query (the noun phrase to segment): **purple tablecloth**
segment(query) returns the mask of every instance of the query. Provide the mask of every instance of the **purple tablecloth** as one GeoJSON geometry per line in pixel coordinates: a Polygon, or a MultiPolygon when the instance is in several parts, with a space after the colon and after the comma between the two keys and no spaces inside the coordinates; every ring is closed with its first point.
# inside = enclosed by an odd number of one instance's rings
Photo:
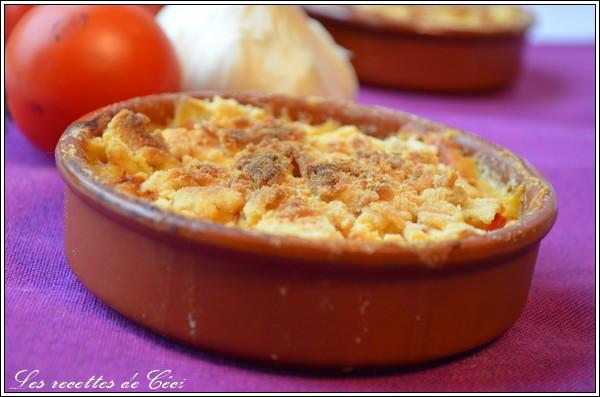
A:
{"type": "MultiPolygon", "coordinates": [[[[43,390],[53,390],[53,381],[87,381],[87,390],[121,390],[121,384],[137,374],[138,390],[150,390],[146,374],[152,370],[171,370],[172,381],[182,381],[180,391],[593,391],[595,362],[594,175],[594,47],[590,46],[542,46],[528,48],[525,73],[512,90],[498,94],[478,97],[430,96],[367,88],[361,91],[359,101],[405,110],[475,132],[514,151],[534,164],[555,185],[559,201],[559,216],[555,227],[542,244],[530,294],[524,313],[511,329],[493,343],[475,352],[418,369],[361,375],[327,376],[259,368],[192,350],[157,336],[128,321],[99,301],[79,283],[70,270],[63,252],[63,185],[51,158],[35,150],[8,120],[6,126],[6,230],[5,309],[6,329],[5,390],[22,385],[14,378],[20,370],[40,372],[26,383],[44,381],[43,390]],[[110,389],[100,389],[100,377],[114,386],[110,389]]],[[[20,372],[17,377],[24,381],[28,372],[20,372]]]]}

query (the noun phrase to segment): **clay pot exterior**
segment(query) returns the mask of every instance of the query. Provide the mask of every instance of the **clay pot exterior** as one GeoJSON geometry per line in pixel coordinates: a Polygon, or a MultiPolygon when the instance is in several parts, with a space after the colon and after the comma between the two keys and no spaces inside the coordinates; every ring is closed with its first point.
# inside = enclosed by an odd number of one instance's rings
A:
{"type": "Polygon", "coordinates": [[[351,52],[351,60],[361,82],[385,87],[409,90],[450,93],[476,93],[499,90],[507,87],[516,80],[521,68],[526,32],[532,24],[533,20],[529,14],[525,14],[524,23],[520,26],[510,29],[497,29],[487,28],[481,31],[455,30],[436,30],[420,31],[417,27],[410,24],[394,24],[381,18],[363,15],[355,12],[343,17],[337,17],[314,11],[309,11],[310,16],[318,20],[331,34],[337,43],[351,52]]]}
{"type": "MultiPolygon", "coordinates": [[[[522,222],[484,235],[420,246],[402,246],[390,243],[319,241],[255,233],[189,218],[159,209],[147,202],[119,193],[95,179],[86,166],[82,142],[89,137],[99,135],[110,119],[122,107],[142,112],[159,124],[171,118],[178,93],[133,99],[104,108],[69,126],[56,149],[56,162],[67,187],[65,194],[65,251],[69,264],[81,282],[98,297],[126,317],[161,334],[208,351],[272,364],[336,370],[410,364],[429,361],[475,348],[501,335],[518,317],[525,305],[541,239],[548,233],[555,220],[557,208],[555,192],[537,171],[513,154],[466,132],[459,138],[465,149],[474,151],[501,176],[515,178],[527,184],[522,222]]],[[[293,117],[310,117],[316,122],[330,118],[357,125],[370,134],[382,136],[402,128],[417,131],[444,129],[443,125],[386,109],[364,107],[337,100],[244,94],[227,94],[242,103],[271,105],[276,111],[286,108],[293,117]]],[[[215,93],[197,93],[196,97],[209,98],[215,93]]]]}

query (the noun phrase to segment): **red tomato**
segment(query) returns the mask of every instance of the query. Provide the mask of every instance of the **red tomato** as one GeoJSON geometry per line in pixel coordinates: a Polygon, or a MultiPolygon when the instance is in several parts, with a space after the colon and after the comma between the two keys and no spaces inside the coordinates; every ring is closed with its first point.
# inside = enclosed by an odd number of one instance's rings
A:
{"type": "Polygon", "coordinates": [[[495,217],[491,223],[485,227],[485,230],[492,231],[504,227],[507,222],[507,219],[505,218],[500,214],[496,214],[495,217]]]}
{"type": "Polygon", "coordinates": [[[7,40],[17,23],[23,16],[27,11],[35,6],[29,5],[4,5],[5,21],[5,41],[7,40]]]}
{"type": "Polygon", "coordinates": [[[156,93],[178,91],[180,74],[176,55],[168,39],[154,20],[151,14],[137,6],[100,5],[96,6],[64,6],[39,6],[28,12],[14,30],[6,46],[6,91],[8,106],[16,124],[34,145],[46,151],[53,150],[61,134],[68,125],[82,115],[105,105],[132,97],[156,93]]]}

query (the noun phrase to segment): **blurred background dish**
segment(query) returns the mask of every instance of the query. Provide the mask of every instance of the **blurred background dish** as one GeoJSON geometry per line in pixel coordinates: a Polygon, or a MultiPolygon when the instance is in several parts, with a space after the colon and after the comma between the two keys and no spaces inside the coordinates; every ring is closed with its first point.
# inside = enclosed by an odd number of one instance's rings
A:
{"type": "Polygon", "coordinates": [[[370,20],[374,23],[388,24],[392,27],[404,27],[411,31],[434,34],[469,32],[487,33],[498,32],[512,32],[526,27],[530,21],[529,15],[516,6],[493,5],[489,6],[465,5],[354,5],[349,7],[350,11],[357,14],[357,18],[366,21],[370,20]]]}
{"type": "Polygon", "coordinates": [[[463,93],[489,91],[506,87],[512,83],[519,73],[525,36],[533,21],[532,15],[522,8],[511,6],[468,6],[444,5],[428,6],[377,5],[373,6],[307,6],[308,13],[323,24],[330,32],[338,44],[352,52],[352,61],[361,82],[393,88],[428,91],[463,93]]]}

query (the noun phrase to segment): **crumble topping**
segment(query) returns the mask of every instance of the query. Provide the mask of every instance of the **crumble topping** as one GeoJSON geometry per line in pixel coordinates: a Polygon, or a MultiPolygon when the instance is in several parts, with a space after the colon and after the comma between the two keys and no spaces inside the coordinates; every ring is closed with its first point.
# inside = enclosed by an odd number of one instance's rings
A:
{"type": "Polygon", "coordinates": [[[398,132],[381,139],[365,134],[356,126],[340,124],[331,120],[317,126],[275,115],[265,109],[218,97],[206,101],[184,97],[178,104],[172,121],[167,126],[152,126],[147,116],[125,109],[115,115],[101,135],[87,140],[85,148],[87,161],[97,177],[124,193],[148,201],[161,208],[187,216],[253,231],[318,239],[338,239],[384,241],[410,243],[462,238],[485,233],[517,222],[520,217],[524,185],[498,182],[475,157],[465,152],[453,139],[458,133],[454,130],[420,133],[398,132]]]}

